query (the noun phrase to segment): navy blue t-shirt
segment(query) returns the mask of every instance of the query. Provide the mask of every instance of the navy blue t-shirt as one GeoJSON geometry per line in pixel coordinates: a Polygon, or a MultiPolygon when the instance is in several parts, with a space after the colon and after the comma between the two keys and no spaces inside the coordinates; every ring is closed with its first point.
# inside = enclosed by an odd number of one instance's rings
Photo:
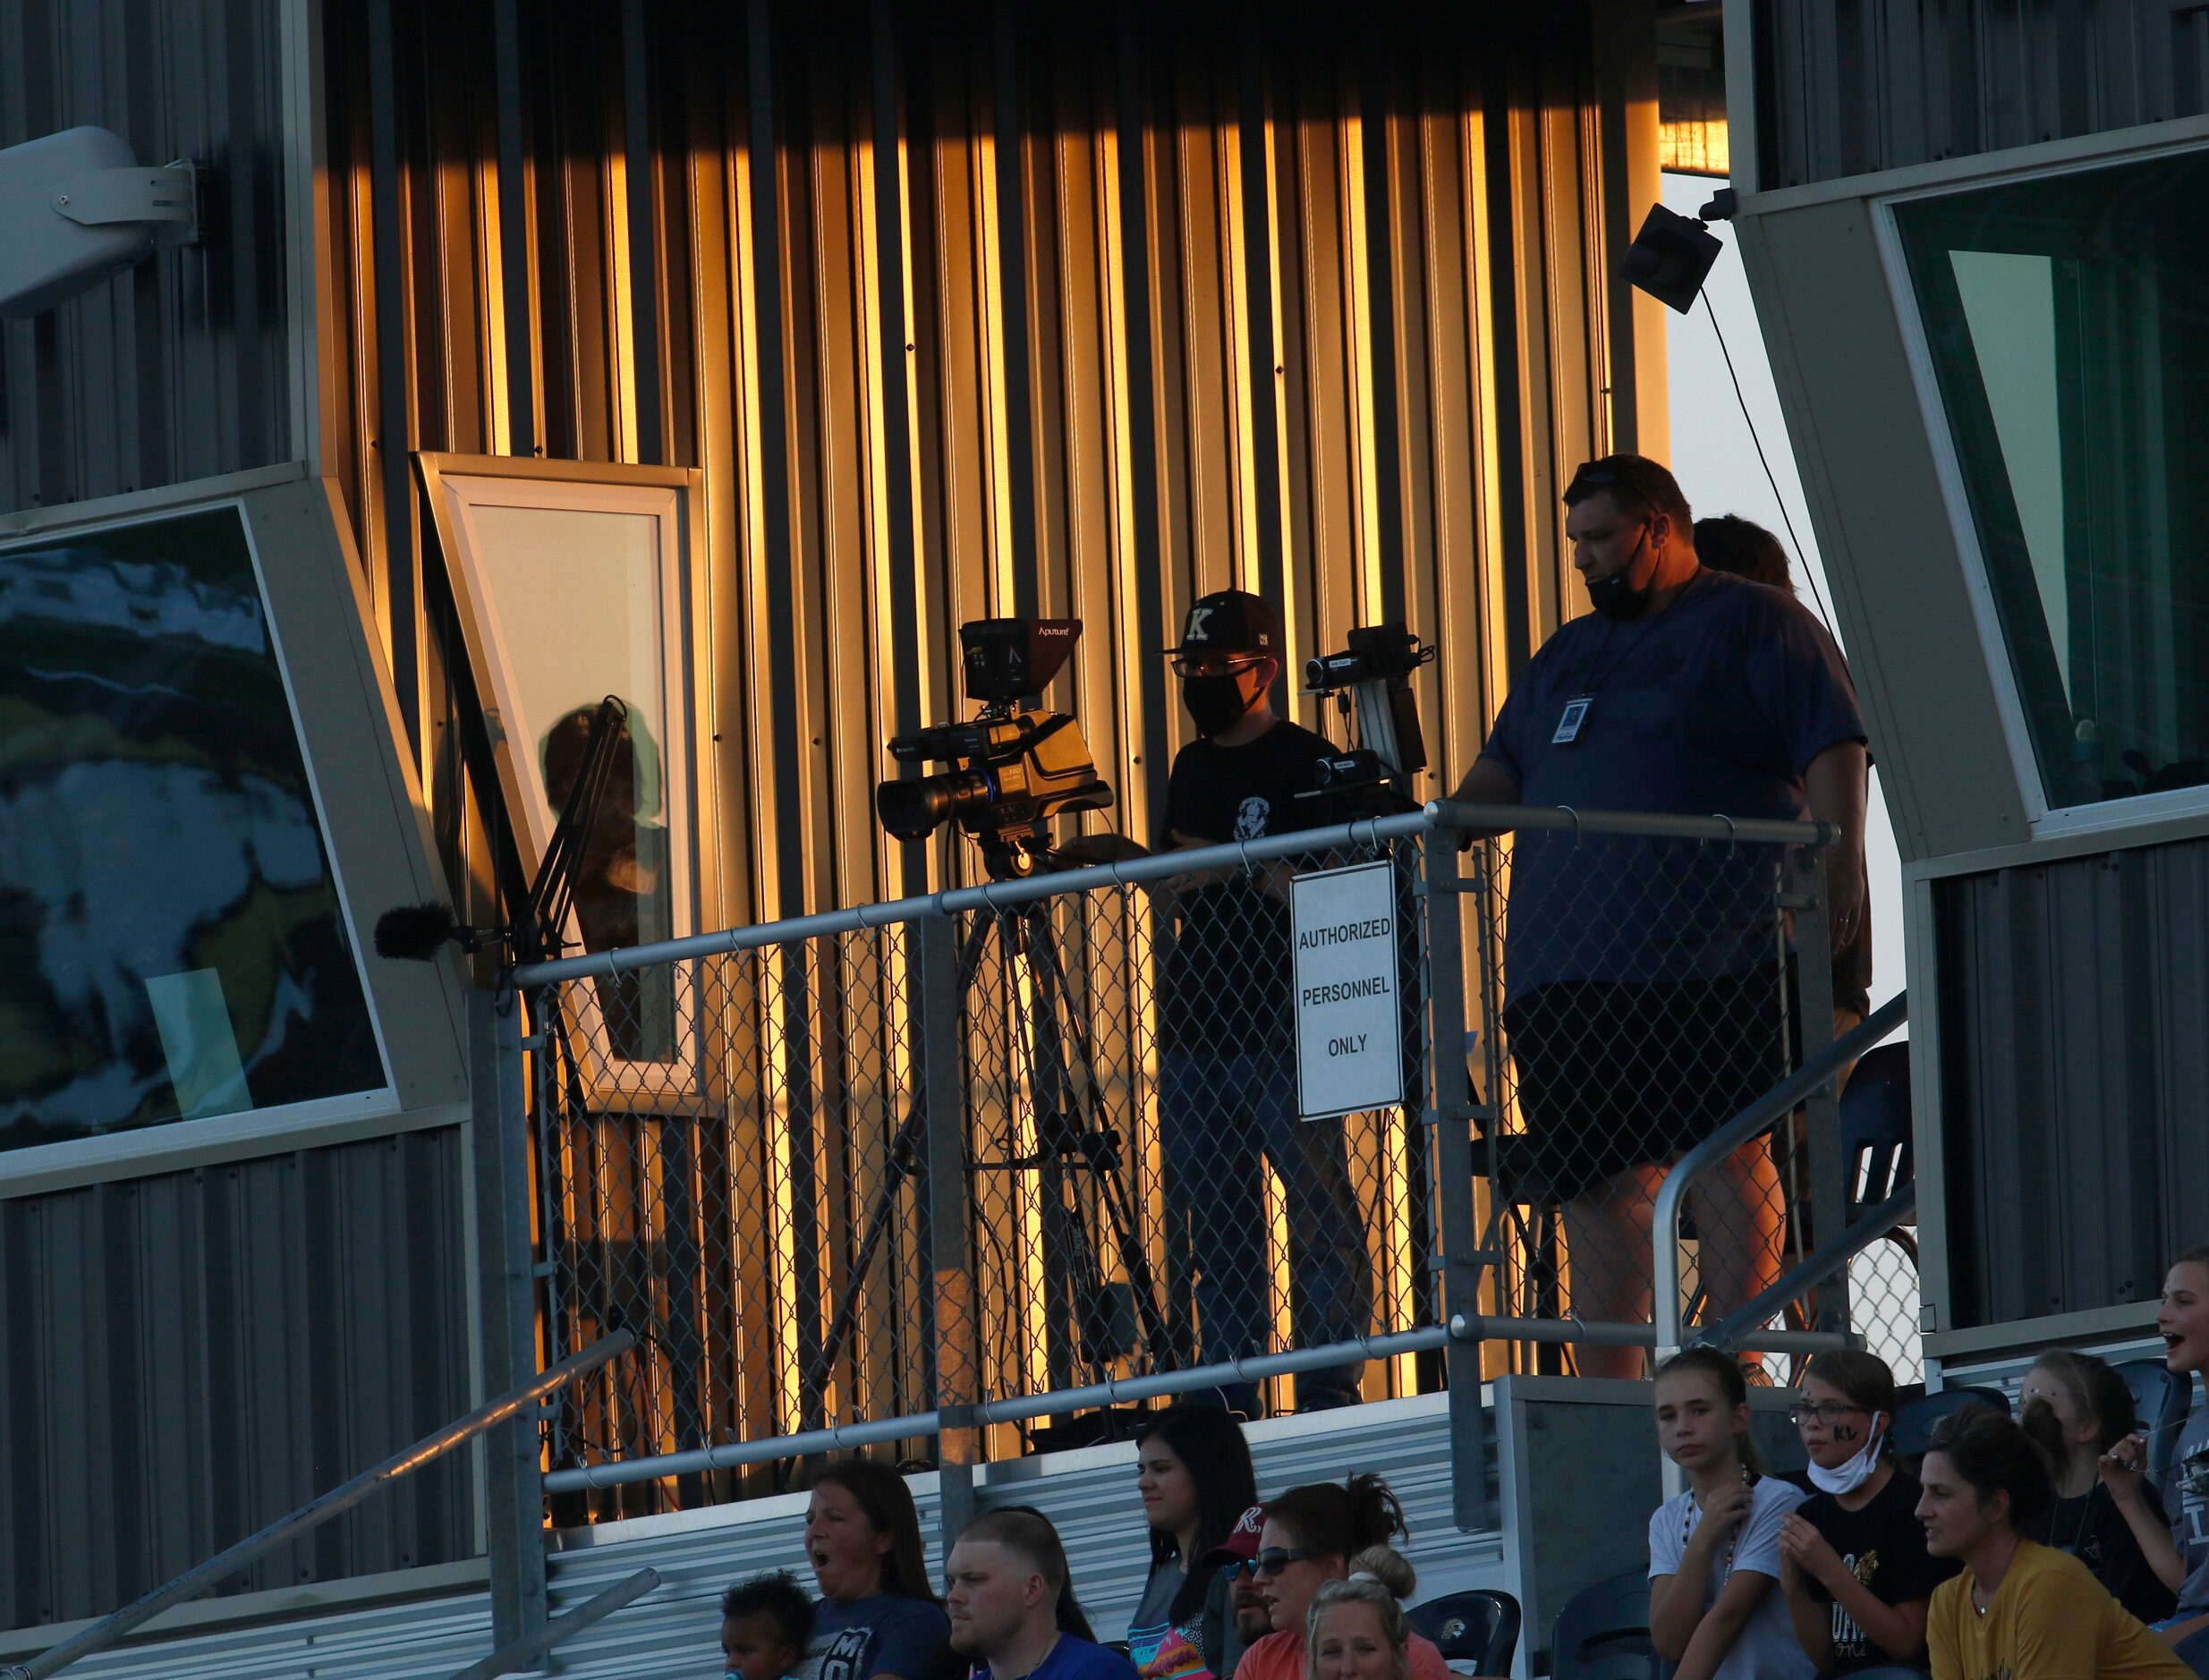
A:
{"type": "Polygon", "coordinates": [[[920,1680],[930,1674],[947,1642],[950,1625],[942,1608],[931,1600],[889,1592],[849,1601],[820,1600],[805,1657],[795,1672],[795,1680],[866,1680],[879,1673],[896,1675],[903,1680],[920,1680]]]}
{"type": "MultiPolygon", "coordinates": [[[[1626,623],[1589,615],[1563,625],[1538,651],[1510,692],[1483,752],[1514,776],[1526,805],[1791,820],[1808,817],[1805,772],[1824,750],[1865,735],[1848,673],[1831,637],[1791,596],[1729,574],[1703,571],[1661,614],[1626,623]],[[1589,701],[1571,741],[1556,740],[1568,701],[1589,701]]],[[[1507,986],[1514,995],[1555,980],[1661,981],[1736,974],[1771,957],[1776,856],[1771,847],[1728,848],[1527,832],[1516,839],[1506,943],[1507,986]]]]}
{"type": "MultiPolygon", "coordinates": [[[[1041,1664],[1029,1673],[1024,1680],[1136,1680],[1137,1672],[1128,1658],[1093,1642],[1068,1634],[1061,1634],[1041,1664]]],[[[991,1680],[991,1671],[986,1665],[976,1664],[970,1680],[991,1680]]]]}

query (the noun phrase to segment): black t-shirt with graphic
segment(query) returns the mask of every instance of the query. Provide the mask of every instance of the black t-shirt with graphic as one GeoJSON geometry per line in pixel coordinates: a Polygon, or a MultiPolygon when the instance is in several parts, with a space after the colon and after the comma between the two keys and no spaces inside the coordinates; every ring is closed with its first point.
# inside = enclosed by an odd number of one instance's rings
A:
{"type": "MultiPolygon", "coordinates": [[[[1847,1511],[1831,1494],[1815,1493],[1799,1507],[1797,1515],[1815,1527],[1856,1576],[1882,1603],[1892,1605],[1931,1597],[1933,1588],[1958,1571],[1956,1560],[1933,1558],[1925,1548],[1924,1532],[1915,1513],[1921,1493],[1920,1483],[1898,1465],[1885,1486],[1861,1509],[1847,1511]]],[[[1839,1606],[1833,1604],[1831,1633],[1835,1660],[1828,1674],[1846,1674],[1893,1662],[1839,1606]]],[[[1832,1604],[1831,1595],[1814,1578],[1806,1582],[1807,1591],[1814,1601],[1832,1604]]]]}
{"type": "MultiPolygon", "coordinates": [[[[1164,972],[1159,1018],[1161,1048],[1222,1054],[1290,1048],[1289,997],[1293,983],[1287,908],[1262,891],[1255,868],[1250,873],[1207,887],[1184,901],[1184,919],[1164,972]]],[[[1285,718],[1253,742],[1231,748],[1201,739],[1181,749],[1170,771],[1165,819],[1156,840],[1160,850],[1174,846],[1173,833],[1219,844],[1327,826],[1342,820],[1336,800],[1323,793],[1301,798],[1315,787],[1314,766],[1336,750],[1322,737],[1285,718]]]]}
{"type": "MultiPolygon", "coordinates": [[[[2097,1483],[2083,1495],[2057,1500],[2045,1514],[2026,1527],[2026,1537],[2076,1556],[2123,1608],[2144,1623],[2161,1621],[2175,1614],[2176,1596],[2154,1574],[2124,1516],[2105,1488],[2097,1483]]],[[[2160,1492],[2151,1484],[2147,1491],[2151,1505],[2160,1501],[2160,1492]]]]}

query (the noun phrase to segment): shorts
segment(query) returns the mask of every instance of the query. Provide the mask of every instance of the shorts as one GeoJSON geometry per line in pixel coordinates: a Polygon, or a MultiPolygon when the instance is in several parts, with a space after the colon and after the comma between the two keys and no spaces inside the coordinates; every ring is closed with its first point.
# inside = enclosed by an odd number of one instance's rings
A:
{"type": "Polygon", "coordinates": [[[1554,1197],[1570,1199],[1632,1167],[1668,1163],[1713,1133],[1770,1090],[1800,1057],[1792,960],[1783,978],[1774,967],[1704,980],[1647,984],[1565,980],[1545,984],[1508,1000],[1501,1019],[1517,1078],[1518,1109],[1527,1135],[1515,1153],[1528,1163],[1554,1197]],[[1784,1022],[1780,1008],[1782,982],[1789,1001],[1784,1022]]]}

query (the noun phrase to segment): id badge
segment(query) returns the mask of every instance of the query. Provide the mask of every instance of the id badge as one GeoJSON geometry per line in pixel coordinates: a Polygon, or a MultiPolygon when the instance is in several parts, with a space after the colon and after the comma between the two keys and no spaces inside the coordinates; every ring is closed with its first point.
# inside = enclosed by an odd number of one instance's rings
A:
{"type": "Polygon", "coordinates": [[[1579,738],[1593,704],[1593,696],[1571,698],[1565,705],[1551,744],[1572,744],[1579,738]]]}

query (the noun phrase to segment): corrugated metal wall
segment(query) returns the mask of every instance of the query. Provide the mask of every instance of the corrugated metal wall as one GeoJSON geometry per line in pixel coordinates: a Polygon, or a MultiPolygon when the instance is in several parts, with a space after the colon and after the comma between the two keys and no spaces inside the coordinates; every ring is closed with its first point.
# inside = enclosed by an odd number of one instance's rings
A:
{"type": "Polygon", "coordinates": [[[2010,0],[2004,4],[1958,4],[1956,0],[1735,0],[1752,5],[1754,21],[1758,185],[1769,190],[2188,116],[2209,110],[2209,12],[2196,0],[2010,0]]]}
{"type": "Polygon", "coordinates": [[[2209,1212],[2209,841],[2188,841],[1942,881],[1935,890],[1953,1325],[1958,1328],[2154,1298],[2168,1256],[2203,1240],[2209,1212]]]}
{"type": "Polygon", "coordinates": [[[205,242],[158,252],[124,275],[33,320],[0,322],[0,511],[59,505],[293,460],[289,307],[280,0],[0,0],[0,148],[81,124],[108,128],[126,139],[142,165],[189,157],[208,168],[205,242]]]}
{"type": "Polygon", "coordinates": [[[326,431],[453,861],[472,851],[449,736],[446,610],[407,459],[418,448],[702,467],[714,607],[709,647],[726,921],[894,895],[943,865],[884,840],[870,805],[888,734],[956,716],[956,624],[993,613],[1068,612],[1086,621],[1070,694],[1131,833],[1147,835],[1184,721],[1158,652],[1194,595],[1235,583],[1285,601],[1295,658],[1334,648],[1352,625],[1398,614],[1445,648],[1421,692],[1440,761],[1467,763],[1504,683],[1559,613],[1557,486],[1580,457],[1637,441],[1636,403],[1661,412],[1661,338],[1633,339],[1634,308],[1605,257],[1637,214],[1628,161],[1655,187],[1654,71],[1647,8],[1610,1],[1440,13],[1388,4],[1300,13],[1268,8],[599,4],[557,8],[331,0],[327,13],[332,247],[326,431]]]}
{"type": "MultiPolygon", "coordinates": [[[[19,1626],[104,1614],[465,1412],[471,1401],[460,1132],[446,1128],[0,1203],[0,1625],[19,1626]]],[[[477,1549],[473,1481],[465,1455],[421,1472],[224,1584],[225,1594],[471,1557],[477,1549]]]]}

